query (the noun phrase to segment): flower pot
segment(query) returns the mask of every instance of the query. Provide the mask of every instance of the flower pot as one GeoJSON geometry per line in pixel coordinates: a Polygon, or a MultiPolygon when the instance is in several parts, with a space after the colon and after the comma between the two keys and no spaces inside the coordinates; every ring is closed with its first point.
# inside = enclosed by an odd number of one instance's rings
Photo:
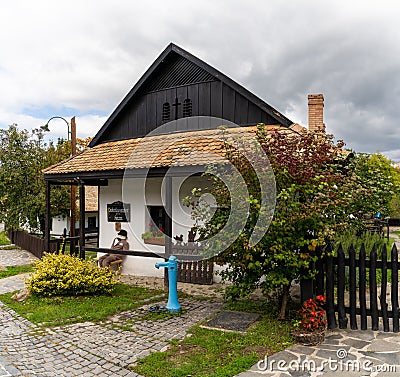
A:
{"type": "Polygon", "coordinates": [[[321,332],[308,333],[304,333],[294,332],[293,335],[296,341],[301,344],[310,346],[317,345],[323,342],[325,338],[325,331],[319,331],[321,332]]]}
{"type": "Polygon", "coordinates": [[[144,243],[146,244],[150,244],[162,246],[165,246],[165,237],[152,237],[144,239],[144,243]]]}

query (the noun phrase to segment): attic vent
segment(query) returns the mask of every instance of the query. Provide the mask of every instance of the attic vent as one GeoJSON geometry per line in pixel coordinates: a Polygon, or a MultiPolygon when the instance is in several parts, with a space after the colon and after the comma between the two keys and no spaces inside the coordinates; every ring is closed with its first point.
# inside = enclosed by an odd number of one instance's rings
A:
{"type": "Polygon", "coordinates": [[[145,93],[175,87],[216,80],[216,78],[204,69],[185,58],[176,54],[173,54],[163,61],[146,83],[145,87],[143,89],[145,93]]]}
{"type": "Polygon", "coordinates": [[[170,119],[170,104],[167,102],[166,101],[163,105],[162,117],[162,121],[169,121],[170,119]]]}
{"type": "Polygon", "coordinates": [[[190,117],[192,114],[192,100],[188,98],[186,98],[183,103],[183,117],[190,117]]]}

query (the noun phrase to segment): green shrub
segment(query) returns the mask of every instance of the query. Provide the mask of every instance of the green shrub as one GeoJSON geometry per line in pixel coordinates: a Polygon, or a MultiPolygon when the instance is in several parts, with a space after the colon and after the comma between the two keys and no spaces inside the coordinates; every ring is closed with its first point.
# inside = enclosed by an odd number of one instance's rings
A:
{"type": "Polygon", "coordinates": [[[36,262],[34,266],[34,271],[26,283],[28,289],[32,294],[45,296],[87,295],[109,293],[113,291],[116,281],[112,272],[107,268],[100,268],[94,265],[90,261],[85,261],[77,257],[68,255],[46,253],[42,260],[36,262]]]}
{"type": "Polygon", "coordinates": [[[359,235],[357,235],[355,231],[351,230],[347,230],[337,235],[334,241],[335,246],[334,251],[335,255],[337,254],[337,250],[340,244],[341,244],[347,256],[351,245],[355,247],[357,257],[362,245],[364,245],[368,256],[374,245],[376,246],[376,250],[379,258],[381,255],[381,251],[384,243],[386,243],[387,239],[380,237],[378,233],[365,232],[359,235]]]}
{"type": "Polygon", "coordinates": [[[400,193],[396,193],[392,198],[390,204],[390,213],[391,217],[398,218],[400,217],[400,193]]]}
{"type": "Polygon", "coordinates": [[[5,231],[1,231],[3,232],[0,232],[0,245],[9,245],[10,243],[10,241],[7,236],[5,231]]]}

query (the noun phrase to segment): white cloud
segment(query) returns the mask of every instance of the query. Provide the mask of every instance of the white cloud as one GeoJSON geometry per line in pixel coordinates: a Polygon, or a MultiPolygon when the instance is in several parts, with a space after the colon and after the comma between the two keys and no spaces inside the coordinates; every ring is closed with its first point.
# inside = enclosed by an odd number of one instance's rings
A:
{"type": "MultiPolygon", "coordinates": [[[[86,135],[96,132],[103,122],[167,44],[172,41],[219,69],[283,112],[295,122],[306,123],[307,93],[324,93],[326,101],[326,122],[328,129],[357,149],[389,151],[395,157],[400,140],[398,129],[400,90],[400,32],[396,26],[400,5],[396,0],[369,1],[327,1],[307,0],[288,2],[273,0],[267,2],[238,0],[190,2],[184,1],[156,1],[148,2],[92,0],[63,2],[46,0],[26,1],[15,0],[2,7],[0,15],[0,126],[16,122],[23,128],[34,127],[54,115],[68,116],[77,115],[78,132],[86,135]]],[[[63,136],[62,125],[56,132],[63,136]]]]}

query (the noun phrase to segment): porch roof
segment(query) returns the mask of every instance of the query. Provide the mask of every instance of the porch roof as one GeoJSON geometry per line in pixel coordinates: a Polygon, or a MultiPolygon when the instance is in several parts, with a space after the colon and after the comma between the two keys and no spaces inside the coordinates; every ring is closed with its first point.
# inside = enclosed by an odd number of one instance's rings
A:
{"type": "MultiPolygon", "coordinates": [[[[54,176],[70,175],[77,173],[104,172],[109,171],[122,171],[126,169],[142,169],[193,166],[223,162],[225,154],[224,145],[224,140],[232,139],[247,132],[252,134],[256,133],[257,126],[226,128],[224,132],[220,129],[181,132],[164,135],[158,135],[103,143],[87,149],[75,156],[43,170],[46,179],[50,179],[54,176]]],[[[276,130],[282,126],[276,125],[274,126],[266,126],[267,130],[276,130]]]]}

